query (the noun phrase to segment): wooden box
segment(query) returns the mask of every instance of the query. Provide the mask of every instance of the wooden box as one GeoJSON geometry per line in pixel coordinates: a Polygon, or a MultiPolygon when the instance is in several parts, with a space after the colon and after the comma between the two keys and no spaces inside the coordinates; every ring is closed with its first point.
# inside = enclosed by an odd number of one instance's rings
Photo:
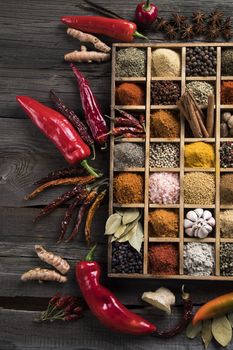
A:
{"type": "Polygon", "coordinates": [[[233,141],[233,138],[220,138],[220,120],[221,112],[225,110],[233,110],[233,105],[221,105],[220,95],[221,83],[224,80],[233,80],[233,76],[221,76],[221,55],[222,49],[229,47],[233,47],[232,43],[175,43],[171,44],[157,43],[155,44],[114,44],[112,52],[112,80],[111,87],[112,91],[111,106],[111,116],[115,118],[115,86],[121,82],[136,82],[144,85],[146,92],[146,104],[143,106],[116,106],[120,109],[132,111],[144,111],[146,118],[146,139],[122,139],[121,142],[137,142],[144,143],[145,147],[145,167],[125,169],[122,171],[130,171],[144,173],[144,182],[145,190],[144,203],[136,204],[127,204],[123,205],[113,202],[113,181],[116,170],[114,167],[114,136],[111,136],[110,145],[110,161],[109,214],[113,213],[115,207],[123,207],[127,208],[134,207],[141,208],[144,212],[144,247],[143,274],[111,273],[111,239],[109,239],[108,250],[108,277],[129,278],[182,279],[209,280],[233,280],[233,276],[221,276],[220,271],[220,244],[224,242],[233,243],[233,239],[220,238],[220,209],[233,209],[233,204],[228,206],[220,204],[220,179],[221,173],[228,172],[233,172],[233,168],[220,168],[220,157],[219,150],[221,141],[233,141]],[[151,80],[171,80],[179,81],[181,85],[181,94],[184,94],[186,82],[194,80],[199,80],[210,82],[215,85],[215,137],[206,139],[189,138],[185,138],[185,120],[181,116],[181,129],[180,138],[176,139],[150,138],[150,115],[152,111],[163,109],[177,109],[177,105],[151,105],[151,80]],[[183,183],[184,173],[191,171],[207,171],[215,174],[216,193],[214,205],[192,205],[184,204],[183,195],[183,183]],[[208,276],[195,276],[184,274],[183,263],[183,253],[184,243],[193,242],[206,242],[214,244],[215,248],[215,271],[214,275],[208,276]],[[152,204],[148,200],[149,178],[150,171],[171,171],[178,172],[180,176],[180,199],[179,204],[168,205],[152,204]],[[148,273],[148,245],[153,242],[175,242],[179,247],[179,275],[153,275],[148,273]],[[216,47],[217,53],[217,57],[216,76],[202,77],[186,77],[186,47],[211,46],[216,47]],[[186,208],[197,208],[200,207],[213,209],[216,222],[215,236],[203,239],[195,238],[187,238],[184,233],[183,221],[184,219],[184,212],[186,208]],[[179,211],[179,238],[149,238],[148,233],[148,215],[150,208],[177,208],[179,211]],[[116,50],[129,47],[134,47],[146,49],[147,63],[146,77],[131,78],[124,77],[120,78],[115,76],[115,70],[116,50]],[[151,77],[151,54],[154,48],[168,48],[179,50],[181,55],[181,76],[175,78],[151,77]],[[196,141],[207,141],[215,146],[215,154],[216,164],[215,168],[184,168],[184,144],[190,142],[196,141]],[[159,168],[150,169],[149,164],[149,150],[151,142],[169,142],[178,142],[180,145],[180,167],[173,169],[159,168]]]}

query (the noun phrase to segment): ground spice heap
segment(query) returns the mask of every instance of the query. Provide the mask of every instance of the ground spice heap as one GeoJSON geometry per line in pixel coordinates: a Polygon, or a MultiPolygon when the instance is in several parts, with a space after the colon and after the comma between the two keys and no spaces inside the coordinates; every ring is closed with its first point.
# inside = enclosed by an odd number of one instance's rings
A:
{"type": "Polygon", "coordinates": [[[233,104],[233,81],[223,81],[221,87],[221,103],[224,104],[233,104]]]}
{"type": "Polygon", "coordinates": [[[214,204],[215,192],[215,184],[214,175],[209,173],[199,172],[189,172],[191,173],[186,173],[184,176],[184,200],[185,204],[205,205],[209,205],[214,204]]]}
{"type": "Polygon", "coordinates": [[[160,173],[153,173],[150,175],[149,182],[149,198],[152,203],[163,204],[174,204],[178,203],[180,191],[179,176],[177,173],[170,173],[162,172],[160,173]]]}
{"type": "Polygon", "coordinates": [[[163,244],[159,244],[153,245],[149,248],[148,256],[149,266],[149,273],[159,275],[173,275],[178,274],[179,266],[179,255],[177,246],[173,244],[169,243],[165,244],[164,242],[163,244]]]}
{"type": "Polygon", "coordinates": [[[215,156],[214,147],[210,144],[203,142],[196,142],[189,144],[185,145],[184,153],[185,165],[187,167],[197,167],[210,168],[215,166],[214,162],[215,160],[215,156]]]}
{"type": "Polygon", "coordinates": [[[233,173],[229,173],[231,174],[225,174],[221,176],[220,183],[221,204],[233,204],[233,173]]]}
{"type": "Polygon", "coordinates": [[[199,243],[191,242],[192,243],[187,243],[184,247],[184,272],[189,275],[200,276],[208,276],[212,274],[213,274],[214,270],[215,263],[214,252],[214,246],[210,244],[203,243],[199,243]]]}
{"type": "Polygon", "coordinates": [[[143,50],[136,48],[130,47],[132,48],[120,49],[120,50],[116,52],[116,62],[115,71],[116,77],[141,77],[145,76],[146,72],[146,54],[145,50],[143,50]]]}
{"type": "Polygon", "coordinates": [[[214,89],[212,85],[208,83],[200,81],[192,81],[186,85],[186,88],[193,93],[194,98],[196,99],[199,104],[206,105],[208,104],[208,96],[212,94],[214,94],[214,89]]]}
{"type": "Polygon", "coordinates": [[[179,144],[173,143],[159,143],[157,144],[151,144],[150,147],[150,154],[149,163],[150,167],[163,168],[161,167],[170,168],[175,168],[179,167],[179,155],[180,151],[179,144]]]}
{"type": "Polygon", "coordinates": [[[123,142],[115,145],[115,152],[114,156],[115,167],[119,169],[126,167],[128,168],[135,167],[144,167],[145,161],[145,155],[144,146],[136,143],[123,142]]]}
{"type": "Polygon", "coordinates": [[[144,202],[144,183],[143,178],[141,175],[133,173],[123,172],[125,173],[120,173],[114,178],[113,185],[113,189],[114,201],[117,203],[121,204],[136,203],[140,203],[144,202]]]}
{"type": "Polygon", "coordinates": [[[143,271],[143,260],[142,247],[141,249],[141,253],[139,253],[127,242],[125,243],[113,242],[112,247],[112,273],[142,273],[143,271]]]}
{"type": "Polygon", "coordinates": [[[212,76],[216,75],[216,55],[217,57],[216,49],[213,47],[195,47],[193,48],[187,48],[186,51],[186,72],[187,76],[212,76]]]}
{"type": "Polygon", "coordinates": [[[157,49],[152,52],[152,76],[165,77],[179,77],[181,73],[181,61],[180,54],[173,50],[160,48],[162,49],[157,49]]]}
{"type": "Polygon", "coordinates": [[[222,68],[222,75],[233,75],[233,49],[222,50],[221,60],[222,68]]]}
{"type": "Polygon", "coordinates": [[[178,100],[180,97],[180,84],[176,82],[170,81],[153,81],[151,84],[151,104],[160,105],[175,105],[178,100]]]}
{"type": "Polygon", "coordinates": [[[149,236],[152,237],[174,237],[172,238],[178,237],[179,231],[179,219],[178,212],[174,210],[166,209],[156,209],[152,211],[151,211],[149,215],[149,221],[148,219],[149,227],[149,236]]]}
{"type": "Polygon", "coordinates": [[[233,244],[229,243],[222,243],[220,246],[220,274],[224,276],[232,276],[233,274],[233,244]]]}
{"type": "Polygon", "coordinates": [[[133,83],[122,83],[116,87],[116,103],[120,105],[143,105],[144,103],[144,91],[140,85],[133,83]]]}
{"type": "Polygon", "coordinates": [[[150,122],[151,127],[150,134],[151,132],[151,137],[155,137],[160,138],[164,137],[167,138],[179,138],[180,136],[180,122],[177,116],[174,114],[168,111],[164,110],[160,110],[152,114],[150,119],[151,123],[150,122]]]}
{"type": "Polygon", "coordinates": [[[220,166],[223,168],[229,168],[233,167],[233,142],[222,142],[220,148],[220,166]]]}
{"type": "Polygon", "coordinates": [[[220,225],[221,237],[226,238],[233,238],[233,210],[226,210],[220,212],[220,225]]]}

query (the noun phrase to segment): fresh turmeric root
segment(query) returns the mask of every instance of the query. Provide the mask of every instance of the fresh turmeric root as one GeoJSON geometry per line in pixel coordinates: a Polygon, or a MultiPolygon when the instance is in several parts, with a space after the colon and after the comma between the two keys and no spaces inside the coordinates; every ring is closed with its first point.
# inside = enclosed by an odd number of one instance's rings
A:
{"type": "Polygon", "coordinates": [[[21,275],[21,280],[24,281],[34,280],[43,281],[55,281],[60,283],[64,283],[67,282],[67,277],[63,276],[57,272],[53,270],[44,269],[38,268],[34,268],[36,269],[32,269],[26,272],[21,275]]]}
{"type": "Polygon", "coordinates": [[[35,250],[39,258],[43,261],[51,265],[59,271],[60,273],[65,274],[69,271],[70,267],[70,266],[67,261],[51,252],[46,251],[41,245],[35,245],[35,250]]]}
{"type": "Polygon", "coordinates": [[[101,41],[101,40],[94,36],[90,34],[84,33],[78,30],[72,28],[68,28],[67,30],[67,34],[81,41],[82,42],[88,42],[93,44],[95,48],[105,53],[109,53],[111,50],[111,48],[101,41]]]}
{"type": "Polygon", "coordinates": [[[95,51],[86,51],[86,47],[84,50],[84,45],[82,51],[78,51],[76,50],[72,52],[65,54],[64,59],[66,61],[73,62],[77,62],[81,63],[82,62],[86,62],[90,63],[94,61],[97,62],[102,62],[110,60],[110,54],[106,53],[99,52],[95,51]]]}

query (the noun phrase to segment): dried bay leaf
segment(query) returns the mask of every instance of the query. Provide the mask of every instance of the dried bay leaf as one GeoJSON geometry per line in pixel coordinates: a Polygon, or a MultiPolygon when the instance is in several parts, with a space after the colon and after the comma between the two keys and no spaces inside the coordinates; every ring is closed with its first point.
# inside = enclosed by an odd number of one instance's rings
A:
{"type": "Polygon", "coordinates": [[[125,210],[121,209],[117,208],[119,209],[115,209],[115,212],[122,216],[122,218],[125,212],[125,210]]]}
{"type": "Polygon", "coordinates": [[[122,218],[118,213],[113,213],[108,219],[105,226],[105,235],[110,235],[115,233],[121,224],[122,218]]]}
{"type": "Polygon", "coordinates": [[[218,343],[222,346],[224,347],[228,345],[232,338],[232,329],[231,324],[227,317],[225,316],[221,316],[223,317],[220,317],[213,319],[212,324],[212,332],[213,336],[218,343]]]}
{"type": "Polygon", "coordinates": [[[227,316],[231,324],[231,325],[233,329],[233,313],[229,313],[227,316]]]}
{"type": "Polygon", "coordinates": [[[117,241],[121,243],[128,241],[130,242],[131,237],[135,235],[137,231],[137,228],[138,224],[137,222],[133,228],[132,226],[132,229],[127,232],[128,233],[121,236],[123,237],[120,237],[117,241]]]}
{"type": "Polygon", "coordinates": [[[141,247],[143,240],[144,235],[143,234],[143,230],[142,225],[139,221],[136,227],[136,231],[129,240],[129,244],[140,253],[141,247]]]}
{"type": "Polygon", "coordinates": [[[201,336],[203,342],[204,344],[206,350],[208,346],[211,341],[213,336],[212,335],[212,321],[210,320],[204,320],[202,324],[201,336]]]}
{"type": "Polygon", "coordinates": [[[126,225],[134,221],[139,217],[140,213],[140,211],[136,208],[131,208],[133,209],[129,209],[124,212],[122,220],[123,225],[126,225]]]}
{"type": "Polygon", "coordinates": [[[121,237],[124,233],[127,227],[128,226],[124,225],[121,224],[118,228],[114,235],[115,238],[117,239],[121,237]]]}
{"type": "Polygon", "coordinates": [[[189,339],[193,339],[197,336],[198,336],[201,331],[202,327],[202,326],[201,322],[197,323],[194,327],[192,323],[193,322],[190,322],[186,329],[186,335],[189,339]]]}

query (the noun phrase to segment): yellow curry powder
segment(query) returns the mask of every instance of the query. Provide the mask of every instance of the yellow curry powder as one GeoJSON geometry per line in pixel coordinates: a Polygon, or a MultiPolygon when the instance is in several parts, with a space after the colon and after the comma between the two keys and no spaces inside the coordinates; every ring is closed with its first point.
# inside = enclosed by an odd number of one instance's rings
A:
{"type": "Polygon", "coordinates": [[[208,168],[215,167],[215,156],[214,147],[210,144],[203,142],[196,142],[189,144],[185,145],[184,153],[185,163],[185,167],[199,167],[208,168]]]}

